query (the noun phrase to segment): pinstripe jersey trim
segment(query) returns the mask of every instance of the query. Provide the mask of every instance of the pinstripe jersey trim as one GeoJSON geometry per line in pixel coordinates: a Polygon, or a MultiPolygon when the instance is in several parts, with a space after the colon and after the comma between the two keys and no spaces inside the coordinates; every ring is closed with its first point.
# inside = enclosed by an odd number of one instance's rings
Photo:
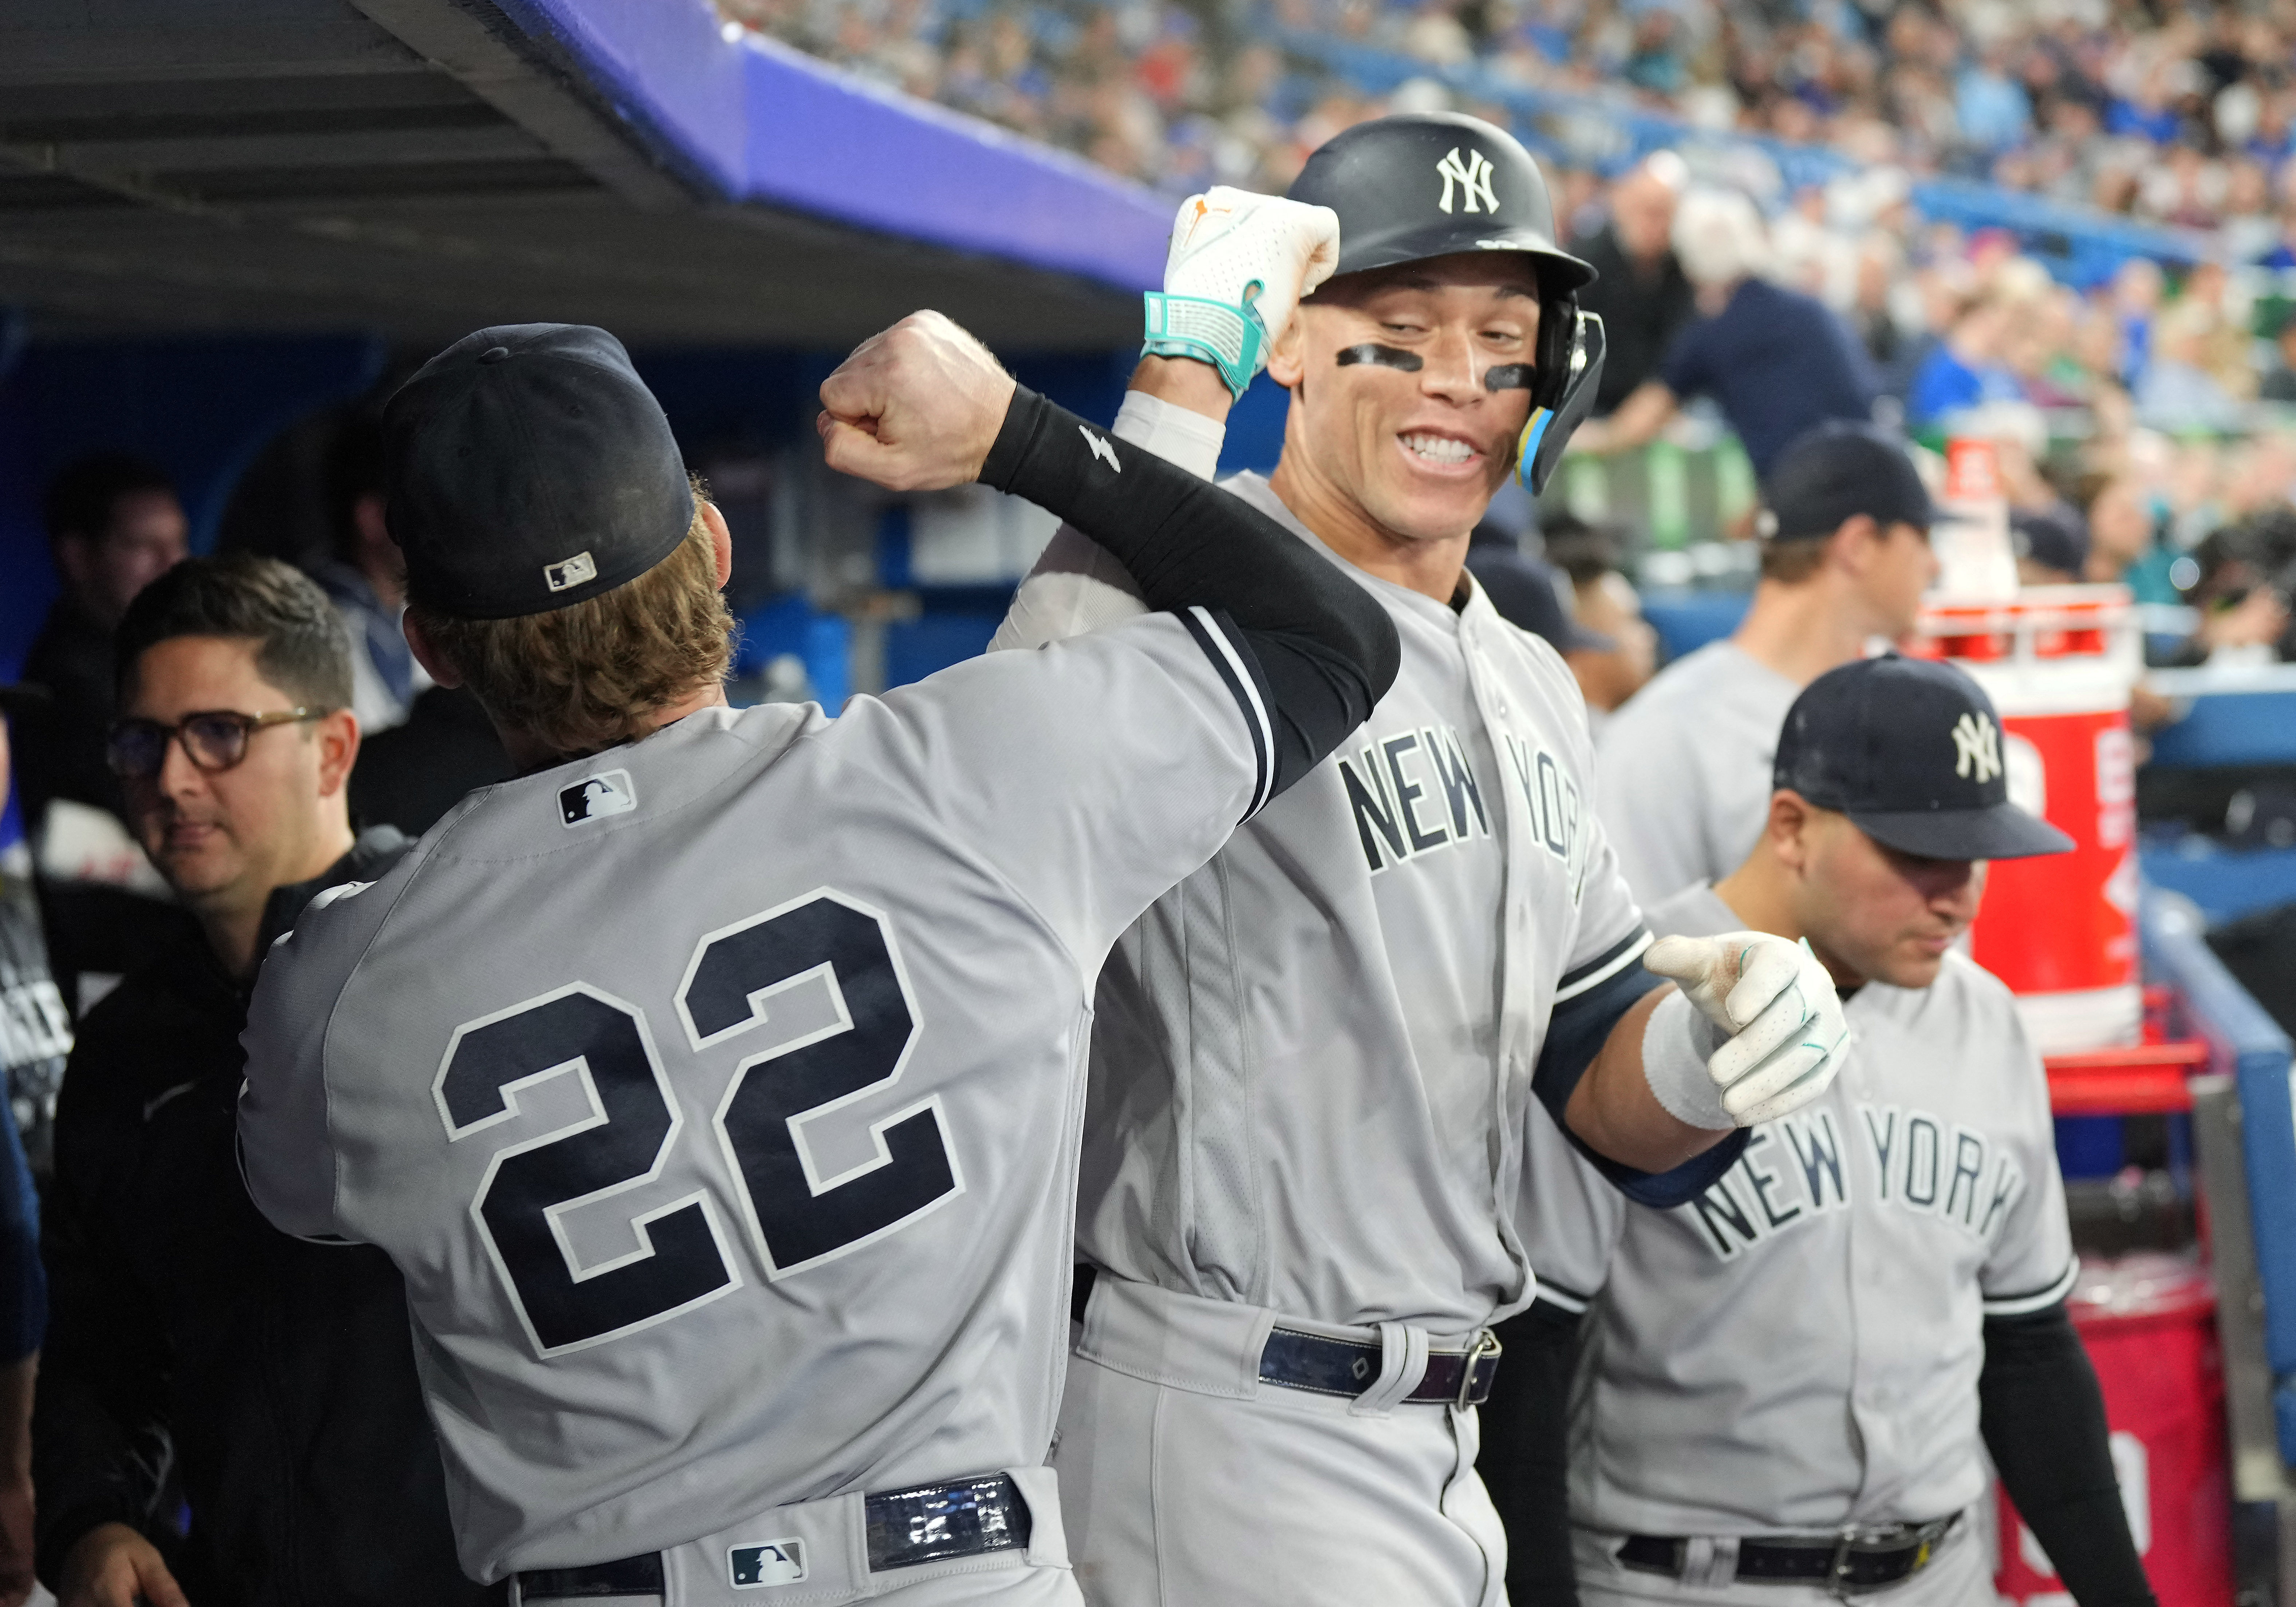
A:
{"type": "Polygon", "coordinates": [[[1254,676],[1213,616],[1201,606],[1191,606],[1178,614],[1209,657],[1242,710],[1254,746],[1257,776],[1251,801],[1242,819],[1249,820],[1269,801],[1273,784],[1274,732],[1254,676]]]}
{"type": "Polygon", "coordinates": [[[1647,928],[1639,925],[1628,936],[1598,957],[1565,974],[1558,984],[1553,1001],[1557,1007],[1583,994],[1614,976],[1640,957],[1653,941],[1647,928]]]}
{"type": "Polygon", "coordinates": [[[2066,1268],[2059,1277],[2044,1289],[1982,1299],[1982,1314],[1991,1317],[2026,1316],[2066,1300],[2078,1279],[2079,1265],[2077,1257],[2066,1268]]]}

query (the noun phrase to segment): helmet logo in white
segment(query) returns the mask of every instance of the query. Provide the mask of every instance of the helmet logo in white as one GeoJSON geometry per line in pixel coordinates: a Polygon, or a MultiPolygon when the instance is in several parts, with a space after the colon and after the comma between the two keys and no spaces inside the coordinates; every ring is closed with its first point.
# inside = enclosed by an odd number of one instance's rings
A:
{"type": "Polygon", "coordinates": [[[1464,200],[1464,212],[1471,216],[1481,211],[1495,215],[1500,209],[1490,182],[1493,172],[1492,164],[1478,151],[1470,146],[1466,160],[1463,163],[1459,148],[1454,147],[1438,165],[1438,172],[1443,182],[1443,192],[1438,206],[1447,215],[1454,211],[1454,188],[1456,184],[1464,200]]]}
{"type": "Polygon", "coordinates": [[[1956,774],[1962,779],[1972,779],[1981,785],[2001,774],[2003,769],[1998,734],[1988,715],[1964,713],[1951,732],[1956,746],[1956,774]]]}

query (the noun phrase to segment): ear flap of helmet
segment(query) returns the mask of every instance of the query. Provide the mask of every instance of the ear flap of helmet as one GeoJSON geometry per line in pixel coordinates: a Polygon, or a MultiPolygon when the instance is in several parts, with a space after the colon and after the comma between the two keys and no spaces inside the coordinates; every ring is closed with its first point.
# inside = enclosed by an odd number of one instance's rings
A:
{"type": "Polygon", "coordinates": [[[1600,315],[1578,310],[1575,298],[1562,298],[1546,303],[1542,316],[1529,416],[1519,442],[1518,475],[1534,495],[1542,493],[1570,438],[1592,407],[1596,396],[1606,348],[1605,327],[1600,315]]]}

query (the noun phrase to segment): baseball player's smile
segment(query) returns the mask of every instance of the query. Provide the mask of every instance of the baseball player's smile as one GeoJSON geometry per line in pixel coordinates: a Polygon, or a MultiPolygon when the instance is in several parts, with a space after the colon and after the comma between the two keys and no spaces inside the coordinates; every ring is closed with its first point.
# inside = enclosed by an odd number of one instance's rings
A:
{"type": "Polygon", "coordinates": [[[1398,439],[1417,466],[1440,472],[1477,473],[1483,454],[1474,445],[1459,436],[1422,430],[1404,433],[1398,439]]]}

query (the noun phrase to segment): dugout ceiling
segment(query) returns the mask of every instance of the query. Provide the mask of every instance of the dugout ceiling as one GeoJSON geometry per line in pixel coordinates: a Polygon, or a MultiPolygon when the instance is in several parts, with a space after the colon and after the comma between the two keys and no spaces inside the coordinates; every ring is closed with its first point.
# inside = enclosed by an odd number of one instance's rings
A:
{"type": "MultiPolygon", "coordinates": [[[[601,89],[575,38],[521,25],[488,0],[8,0],[0,8],[0,306],[23,309],[37,332],[373,330],[408,343],[435,343],[488,322],[546,319],[596,322],[636,343],[843,347],[918,306],[937,306],[1002,347],[1108,349],[1137,335],[1137,293],[1110,278],[909,238],[741,193],[635,103],[627,82],[601,89]]],[[[676,49],[693,55],[696,0],[610,0],[636,15],[659,6],[684,29],[676,49]]],[[[898,216],[882,186],[932,182],[930,175],[879,173],[875,218],[898,216]]],[[[744,91],[814,123],[770,84],[744,91]]],[[[783,78],[819,69],[761,56],[783,78]]]]}

